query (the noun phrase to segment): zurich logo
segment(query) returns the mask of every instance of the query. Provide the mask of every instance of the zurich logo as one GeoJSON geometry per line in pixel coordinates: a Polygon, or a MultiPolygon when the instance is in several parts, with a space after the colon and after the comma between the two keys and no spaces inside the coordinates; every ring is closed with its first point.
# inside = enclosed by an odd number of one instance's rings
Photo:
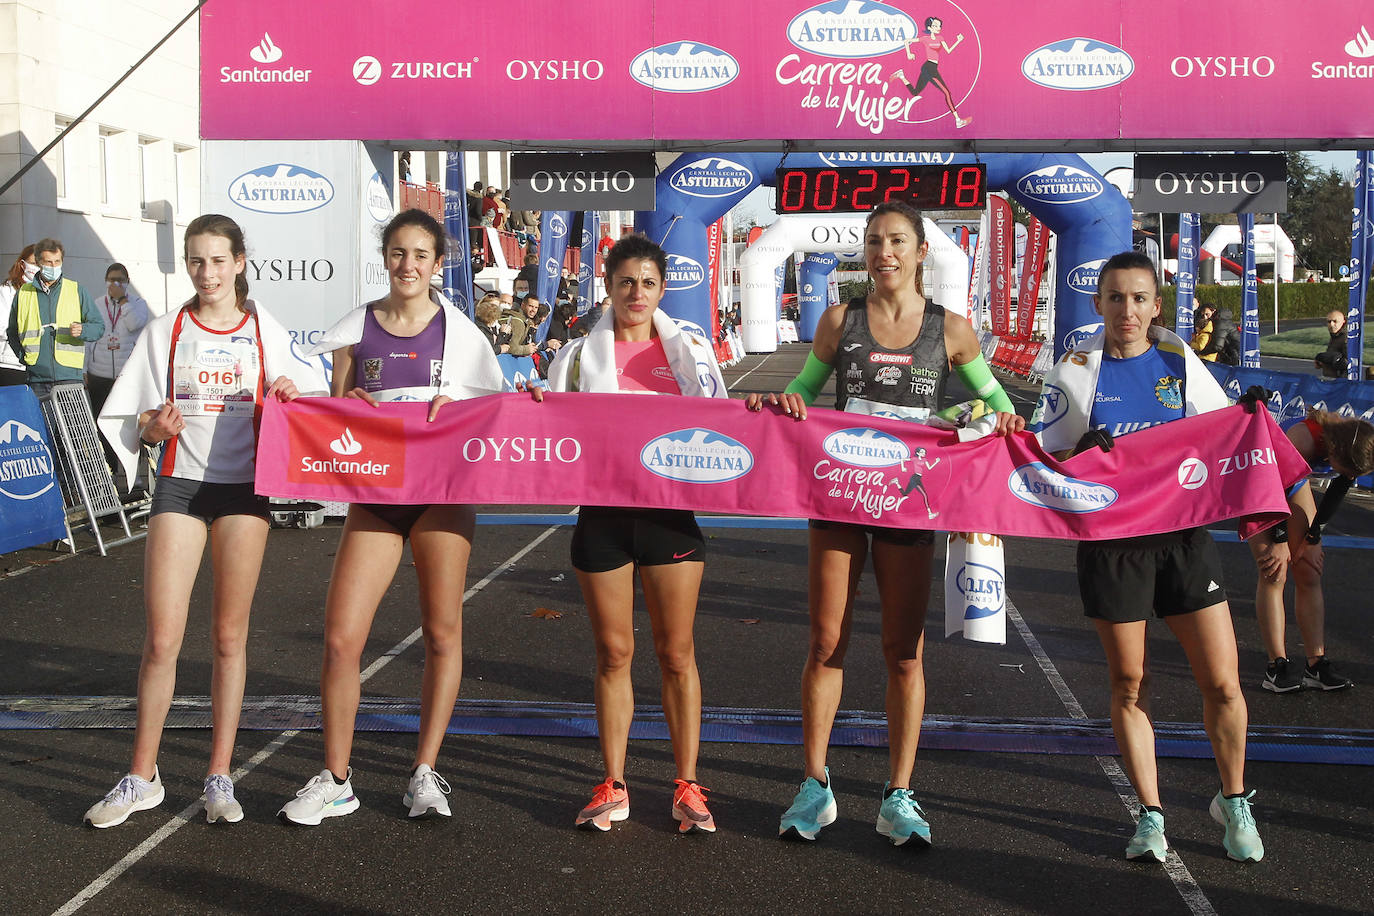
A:
{"type": "Polygon", "coordinates": [[[835,459],[850,465],[869,468],[879,468],[897,465],[911,458],[910,450],[901,440],[890,434],[869,428],[847,428],[832,433],[823,440],[822,447],[826,454],[835,459]]]}
{"type": "Polygon", "coordinates": [[[917,24],[909,15],[901,10],[875,0],[832,0],[806,9],[792,19],[787,28],[787,39],[800,50],[828,57],[843,58],[866,58],[879,56],[903,49],[918,36],[917,24]]]}
{"type": "Polygon", "coordinates": [[[1072,478],[1057,471],[1042,462],[1036,461],[1016,468],[1008,478],[1008,487],[1011,493],[1022,501],[1035,506],[1061,512],[1081,514],[1099,511],[1112,505],[1117,499],[1117,491],[1108,485],[1072,478]]]}
{"type": "Polygon", "coordinates": [[[675,481],[706,484],[727,482],[744,476],[753,468],[754,460],[750,450],[735,439],[715,431],[701,428],[690,428],[662,434],[649,441],[641,450],[640,459],[645,469],[658,476],[675,481]]]}
{"type": "Polygon", "coordinates": [[[1097,294],[1099,277],[1102,266],[1106,263],[1106,259],[1096,259],[1076,265],[1069,273],[1067,279],[1070,289],[1088,295],[1097,294]]]}
{"type": "Polygon", "coordinates": [[[1102,325],[1098,323],[1078,327],[1067,333],[1062,340],[1065,351],[1072,351],[1079,348],[1084,344],[1101,329],[1102,325]]]}
{"type": "Polygon", "coordinates": [[[664,286],[665,291],[680,291],[694,288],[702,284],[705,277],[705,273],[701,264],[695,260],[682,255],[669,253],[667,257],[667,271],[664,286]]]}
{"type": "Polygon", "coordinates": [[[642,51],[630,63],[630,75],[634,80],[654,90],[679,93],[693,93],[707,91],[722,87],[734,81],[741,71],[738,61],[729,53],[705,43],[690,41],[675,41],[642,51]]]}
{"type": "Polygon", "coordinates": [[[38,431],[17,420],[11,419],[0,425],[0,493],[14,500],[31,500],[47,492],[55,486],[53,471],[53,456],[38,431]]]}
{"type": "Polygon", "coordinates": [[[947,165],[953,162],[955,154],[951,152],[929,152],[893,151],[895,152],[837,153],[818,153],[819,157],[825,164],[836,167],[849,166],[884,165],[947,165]]]}
{"type": "Polygon", "coordinates": [[[226,368],[236,364],[237,358],[229,351],[219,348],[204,351],[198,354],[197,359],[200,365],[212,368],[226,368]]]}
{"type": "Polygon", "coordinates": [[[1095,198],[1103,193],[1106,186],[1099,178],[1084,170],[1063,164],[1049,166],[1033,171],[1017,180],[1016,187],[1020,194],[1032,200],[1055,204],[1079,203],[1095,198]]]}
{"type": "Polygon", "coordinates": [[[965,563],[956,573],[956,587],[964,597],[965,609],[964,620],[978,619],[995,615],[1002,609],[1005,599],[1005,584],[1002,572],[988,565],[976,563],[965,563]]]}
{"type": "Polygon", "coordinates": [[[552,238],[556,239],[565,237],[568,233],[568,226],[566,221],[562,215],[555,213],[550,217],[549,224],[549,230],[552,238]]]}
{"type": "Polygon", "coordinates": [[[676,169],[669,179],[670,186],[688,195],[703,198],[719,198],[732,196],[752,187],[755,181],[755,173],[740,164],[721,158],[705,158],[692,161],[676,169]]]}
{"type": "Polygon", "coordinates": [[[1134,70],[1134,61],[1128,53],[1114,45],[1086,38],[1070,38],[1044,45],[1028,54],[1022,63],[1022,74],[1030,81],[1046,88],[1074,91],[1094,90],[1118,85],[1130,77],[1134,70]]]}
{"type": "Polygon", "coordinates": [[[256,212],[278,215],[308,212],[327,205],[334,197],[333,184],[321,174],[293,164],[279,163],[261,167],[244,173],[232,180],[228,188],[228,196],[237,206],[256,212]]]}

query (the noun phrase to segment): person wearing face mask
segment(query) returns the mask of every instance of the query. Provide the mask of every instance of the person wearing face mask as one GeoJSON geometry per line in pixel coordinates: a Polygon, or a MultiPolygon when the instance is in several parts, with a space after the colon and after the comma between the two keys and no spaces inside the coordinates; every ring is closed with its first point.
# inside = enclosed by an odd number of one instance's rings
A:
{"type": "MultiPolygon", "coordinates": [[[[19,290],[37,275],[38,269],[33,257],[34,245],[30,244],[23,249],[11,268],[7,277],[0,285],[0,324],[8,328],[11,311],[19,290]]],[[[8,345],[0,346],[0,387],[26,384],[26,370],[21,358],[8,345]]]]}
{"type": "Polygon", "coordinates": [[[28,386],[40,397],[47,395],[56,383],[82,382],[85,360],[85,342],[99,340],[105,333],[105,323],[88,292],[76,282],[62,277],[64,249],[60,240],[45,238],[34,244],[34,255],[39,273],[19,290],[7,326],[7,335],[10,346],[26,367],[28,386]]]}
{"type": "Polygon", "coordinates": [[[93,413],[98,416],[113,384],[127,361],[140,334],[150,317],[146,301],[129,291],[129,271],[121,263],[112,263],[105,273],[106,293],[95,303],[106,323],[106,331],[102,339],[86,344],[86,361],[87,387],[93,413]]]}

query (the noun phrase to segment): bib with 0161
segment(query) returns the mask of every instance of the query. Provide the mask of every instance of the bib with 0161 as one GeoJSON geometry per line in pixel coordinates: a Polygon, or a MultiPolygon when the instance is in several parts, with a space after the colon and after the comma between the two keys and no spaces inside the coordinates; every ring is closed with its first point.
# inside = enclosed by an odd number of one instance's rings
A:
{"type": "Polygon", "coordinates": [[[261,371],[259,347],[251,339],[209,340],[192,338],[177,340],[172,365],[174,403],[184,416],[254,417],[256,408],[256,394],[261,371]]]}

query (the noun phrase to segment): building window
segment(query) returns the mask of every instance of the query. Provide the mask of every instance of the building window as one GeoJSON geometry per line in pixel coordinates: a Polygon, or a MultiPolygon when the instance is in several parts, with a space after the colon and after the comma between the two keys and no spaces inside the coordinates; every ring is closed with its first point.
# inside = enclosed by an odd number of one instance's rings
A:
{"type": "Polygon", "coordinates": [[[101,126],[98,137],[100,197],[100,203],[107,208],[115,203],[117,198],[118,176],[117,162],[118,154],[118,130],[101,126]]]}
{"type": "Polygon", "coordinates": [[[158,141],[154,138],[140,136],[138,142],[139,183],[140,191],[140,209],[144,218],[156,218],[158,214],[150,213],[150,204],[156,200],[154,185],[155,167],[154,158],[155,154],[154,145],[158,141]]]}
{"type": "MultiPolygon", "coordinates": [[[[70,191],[67,173],[67,161],[66,140],[56,146],[50,154],[49,162],[55,179],[56,191],[55,197],[59,200],[65,200],[68,196],[70,191]]],[[[55,136],[59,135],[72,124],[72,120],[58,116],[55,120],[55,136]]]]}
{"type": "Polygon", "coordinates": [[[190,220],[196,213],[197,203],[193,195],[196,182],[196,151],[194,147],[174,144],[174,154],[175,206],[178,217],[183,221],[190,220]]]}

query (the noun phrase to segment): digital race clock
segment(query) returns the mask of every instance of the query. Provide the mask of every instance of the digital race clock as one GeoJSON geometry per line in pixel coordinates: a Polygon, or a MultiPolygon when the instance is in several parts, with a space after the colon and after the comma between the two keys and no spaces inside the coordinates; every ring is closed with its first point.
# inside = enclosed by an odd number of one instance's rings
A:
{"type": "Polygon", "coordinates": [[[864,212],[886,201],[900,200],[920,209],[982,209],[986,201],[986,167],[981,164],[959,165],[881,165],[846,167],[798,168],[781,167],[776,170],[775,207],[777,213],[841,213],[864,212]]]}

